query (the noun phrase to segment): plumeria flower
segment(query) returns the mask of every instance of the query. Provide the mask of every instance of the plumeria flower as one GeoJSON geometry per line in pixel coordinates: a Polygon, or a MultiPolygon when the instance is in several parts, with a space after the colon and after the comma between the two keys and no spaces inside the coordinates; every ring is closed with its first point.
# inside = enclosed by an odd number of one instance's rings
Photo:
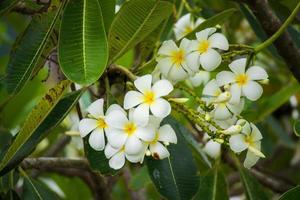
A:
{"type": "Polygon", "coordinates": [[[166,158],[170,156],[170,154],[165,145],[169,145],[170,143],[177,144],[177,137],[175,132],[172,127],[168,124],[166,124],[162,126],[160,126],[161,120],[163,119],[152,116],[151,115],[150,122],[156,129],[155,136],[153,140],[147,144],[149,144],[149,151],[153,158],[158,159],[162,159],[166,158]]]}
{"type": "Polygon", "coordinates": [[[206,84],[210,79],[210,72],[204,71],[205,70],[201,70],[198,72],[193,76],[189,78],[189,82],[193,85],[191,86],[197,87],[201,85],[202,83],[203,85],[206,84]]]}
{"type": "Polygon", "coordinates": [[[194,22],[194,20],[191,14],[189,13],[180,18],[176,23],[174,27],[174,31],[176,39],[178,40],[185,36],[186,35],[191,32],[199,25],[204,21],[206,21],[202,18],[197,18],[196,22],[194,22]]]}
{"type": "Polygon", "coordinates": [[[207,155],[214,159],[218,158],[220,156],[221,152],[221,144],[217,142],[213,141],[207,133],[205,133],[203,139],[205,142],[206,140],[205,146],[204,144],[203,150],[207,155]]]}
{"type": "Polygon", "coordinates": [[[169,115],[171,111],[171,107],[168,101],[162,98],[170,93],[173,89],[173,85],[167,80],[160,80],[156,82],[152,85],[152,75],[145,75],[138,78],[133,82],[138,91],[130,91],[126,93],[124,100],[124,108],[129,109],[135,107],[137,108],[134,111],[133,116],[138,124],[144,125],[148,123],[150,110],[153,115],[157,117],[163,118],[169,115]]]}
{"type": "Polygon", "coordinates": [[[194,75],[198,70],[199,66],[194,65],[188,66],[187,64],[187,60],[188,50],[190,43],[190,41],[184,38],[181,42],[179,48],[173,40],[164,41],[158,51],[157,64],[157,66],[160,70],[163,76],[166,77],[173,82],[181,81],[185,79],[190,75],[194,75]]]}
{"type": "Polygon", "coordinates": [[[223,71],[217,74],[216,79],[219,85],[223,86],[224,85],[231,84],[230,91],[232,95],[231,103],[237,103],[240,101],[240,97],[243,96],[252,101],[256,101],[259,97],[260,98],[263,92],[263,87],[256,81],[263,81],[268,79],[268,75],[264,69],[258,66],[253,66],[245,71],[247,59],[245,58],[234,60],[229,66],[232,72],[228,71],[223,71]]]}
{"type": "Polygon", "coordinates": [[[139,152],[136,154],[130,155],[132,154],[127,154],[125,151],[125,146],[121,146],[120,148],[115,148],[113,147],[108,143],[105,148],[105,152],[104,150],[105,155],[109,160],[109,166],[114,169],[117,170],[123,167],[125,163],[125,158],[131,162],[134,163],[138,163],[138,162],[142,163],[144,159],[145,151],[146,153],[147,146],[144,142],[143,147],[143,149],[139,152]]]}
{"type": "Polygon", "coordinates": [[[215,79],[212,79],[211,81],[206,84],[202,92],[203,98],[201,98],[209,104],[213,104],[214,105],[214,109],[211,114],[212,114],[213,118],[217,120],[223,120],[231,118],[235,115],[236,115],[240,114],[244,106],[244,102],[243,100],[241,101],[237,104],[232,104],[228,101],[231,99],[231,93],[227,91],[222,91],[218,85],[215,79]]]}
{"type": "Polygon", "coordinates": [[[246,121],[242,119],[237,122],[237,124],[245,123],[244,124],[241,133],[239,134],[232,135],[229,140],[229,143],[230,147],[234,152],[239,153],[247,149],[248,149],[245,161],[244,160],[244,165],[246,168],[250,168],[257,162],[260,157],[265,157],[263,153],[261,151],[261,142],[262,136],[260,132],[256,126],[252,123],[248,122],[244,123],[246,121]]]}
{"type": "MultiPolygon", "coordinates": [[[[105,131],[107,130],[108,126],[106,122],[105,117],[103,110],[103,106],[104,100],[102,99],[98,99],[90,105],[87,109],[87,110],[89,114],[86,118],[82,119],[79,124],[79,131],[82,138],[86,137],[89,133],[91,133],[89,137],[89,143],[92,148],[99,151],[103,150],[105,147],[105,131]]],[[[106,114],[110,112],[112,110],[122,108],[117,105],[115,105],[110,108],[112,109],[107,110],[106,114]]]]}
{"type": "Polygon", "coordinates": [[[124,110],[114,110],[109,113],[106,117],[106,121],[109,127],[106,131],[106,135],[109,143],[112,147],[116,149],[121,149],[124,145],[124,150],[126,154],[131,154],[129,155],[137,154],[142,151],[143,147],[143,141],[148,142],[152,141],[155,137],[155,128],[150,124],[146,126],[141,126],[133,115],[135,109],[130,109],[129,112],[129,119],[128,119],[124,110]]]}
{"type": "Polygon", "coordinates": [[[207,71],[211,71],[215,69],[221,64],[222,58],[220,54],[216,49],[224,50],[228,50],[229,46],[228,42],[226,38],[223,34],[219,33],[214,33],[216,32],[216,28],[208,28],[196,33],[197,40],[194,40],[190,42],[187,58],[186,58],[188,67],[189,66],[195,66],[199,67],[201,63],[202,68],[206,70],[207,71]]]}

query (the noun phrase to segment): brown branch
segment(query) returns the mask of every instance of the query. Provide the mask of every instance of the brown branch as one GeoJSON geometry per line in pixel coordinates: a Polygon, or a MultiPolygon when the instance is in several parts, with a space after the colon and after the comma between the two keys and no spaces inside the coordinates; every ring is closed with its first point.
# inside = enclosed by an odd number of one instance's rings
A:
{"type": "MultiPolygon", "coordinates": [[[[297,80],[300,82],[300,51],[294,43],[290,35],[286,31],[273,43],[277,49],[279,54],[283,58],[287,65],[289,69],[297,80]]],[[[271,36],[281,27],[282,23],[272,10],[270,6],[266,0],[243,0],[249,7],[260,23],[261,23],[262,27],[268,36],[271,36]]]]}

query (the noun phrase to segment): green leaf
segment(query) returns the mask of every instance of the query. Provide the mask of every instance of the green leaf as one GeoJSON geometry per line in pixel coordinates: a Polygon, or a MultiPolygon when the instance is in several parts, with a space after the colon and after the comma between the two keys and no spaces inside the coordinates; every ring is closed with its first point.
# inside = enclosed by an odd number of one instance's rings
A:
{"type": "Polygon", "coordinates": [[[173,4],[165,1],[157,0],[130,0],[122,5],[120,10],[112,23],[108,38],[109,43],[110,61],[111,63],[115,61],[130,49],[140,42],[149,34],[157,28],[161,22],[169,16],[172,12],[173,4]]]}
{"type": "Polygon", "coordinates": [[[66,80],[61,82],[53,88],[51,88],[43,98],[36,106],[31,112],[28,116],[19,132],[7,151],[0,163],[0,170],[1,172],[4,168],[16,154],[20,149],[28,140],[39,127],[45,120],[49,114],[51,112],[62,96],[64,92],[68,87],[70,85],[70,81],[66,80]]]}
{"type": "Polygon", "coordinates": [[[227,184],[225,177],[218,163],[217,162],[213,169],[209,170],[207,174],[203,177],[200,183],[199,191],[198,192],[194,199],[197,200],[228,200],[229,198],[227,184]]]}
{"type": "Polygon", "coordinates": [[[299,83],[295,82],[290,84],[289,84],[281,89],[273,95],[268,98],[267,98],[262,102],[259,104],[258,108],[255,109],[255,112],[251,113],[245,113],[244,117],[249,120],[253,122],[257,122],[261,121],[266,118],[266,117],[272,113],[281,106],[288,101],[291,96],[300,91],[300,87],[299,83]]]}
{"type": "Polygon", "coordinates": [[[59,62],[63,72],[69,79],[77,83],[86,85],[94,83],[103,73],[106,67],[108,56],[108,48],[104,25],[103,17],[98,0],[70,0],[67,5],[63,14],[60,31],[58,52],[59,62]]]}
{"type": "Polygon", "coordinates": [[[106,34],[108,34],[109,30],[115,14],[115,10],[116,0],[98,0],[101,10],[103,18],[106,34]]]}
{"type": "Polygon", "coordinates": [[[245,194],[248,200],[267,200],[269,199],[259,182],[250,174],[248,170],[243,167],[236,158],[238,164],[238,168],[240,176],[240,178],[243,184],[245,194]]]}
{"type": "Polygon", "coordinates": [[[132,175],[132,176],[130,180],[129,185],[130,189],[131,189],[136,191],[141,189],[144,188],[151,183],[151,180],[149,176],[147,167],[145,166],[144,166],[140,168],[136,174],[132,175]]]}
{"type": "Polygon", "coordinates": [[[196,33],[207,28],[217,26],[215,25],[221,24],[235,13],[237,10],[233,8],[229,9],[228,9],[209,18],[199,25],[191,32],[187,35],[185,37],[189,39],[191,39],[195,38],[195,33],[196,33]]]}
{"type": "Polygon", "coordinates": [[[0,171],[0,175],[5,173],[15,167],[26,157],[31,154],[34,149],[35,149],[36,145],[40,143],[50,132],[52,130],[59,125],[72,109],[78,101],[82,94],[83,94],[84,90],[79,90],[68,94],[61,99],[45,119],[34,132],[30,137],[19,149],[11,159],[10,161],[2,171],[0,171]]]}
{"type": "Polygon", "coordinates": [[[91,169],[95,171],[99,172],[104,175],[112,175],[116,174],[117,171],[113,169],[109,166],[109,161],[106,157],[104,153],[104,151],[97,151],[90,147],[89,143],[88,142],[88,137],[90,136],[88,136],[83,139],[84,143],[84,145],[85,155],[89,162],[91,169]]]}
{"type": "Polygon", "coordinates": [[[294,127],[293,125],[294,129],[294,132],[296,136],[300,137],[300,120],[298,120],[294,122],[294,127]]]}
{"type": "Polygon", "coordinates": [[[152,158],[148,158],[146,164],[147,164],[150,176],[157,189],[160,193],[162,195],[168,199],[177,200],[190,199],[196,194],[200,181],[196,164],[193,158],[192,153],[188,147],[182,135],[182,131],[186,131],[184,127],[180,125],[180,123],[171,118],[167,118],[162,122],[170,124],[176,133],[178,142],[177,144],[172,144],[167,147],[170,153],[170,157],[162,160],[156,160],[152,158]]]}
{"type": "Polygon", "coordinates": [[[291,189],[286,192],[281,196],[280,196],[279,200],[298,200],[300,195],[300,185],[297,186],[291,189]]]}
{"type": "Polygon", "coordinates": [[[0,3],[0,16],[8,11],[12,8],[13,8],[14,5],[20,1],[17,0],[2,0],[0,3]]]}
{"type": "Polygon", "coordinates": [[[30,79],[42,53],[46,45],[48,39],[62,10],[64,3],[61,3],[59,7],[50,12],[44,13],[40,15],[35,15],[30,23],[22,35],[16,41],[13,48],[11,53],[10,58],[7,69],[7,75],[6,79],[8,94],[14,95],[21,91],[25,85],[30,79]]]}

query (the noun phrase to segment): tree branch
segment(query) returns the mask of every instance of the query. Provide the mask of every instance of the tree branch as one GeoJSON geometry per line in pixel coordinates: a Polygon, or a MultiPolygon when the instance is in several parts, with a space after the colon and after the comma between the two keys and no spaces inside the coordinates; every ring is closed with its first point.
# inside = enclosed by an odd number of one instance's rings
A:
{"type": "MultiPolygon", "coordinates": [[[[261,23],[262,27],[269,37],[276,33],[277,30],[281,28],[282,23],[272,10],[267,1],[268,0],[243,0],[249,7],[260,23],[261,23]]],[[[285,31],[274,43],[275,47],[277,48],[278,52],[285,61],[289,69],[297,80],[300,82],[300,51],[294,43],[290,35],[285,31]]]]}

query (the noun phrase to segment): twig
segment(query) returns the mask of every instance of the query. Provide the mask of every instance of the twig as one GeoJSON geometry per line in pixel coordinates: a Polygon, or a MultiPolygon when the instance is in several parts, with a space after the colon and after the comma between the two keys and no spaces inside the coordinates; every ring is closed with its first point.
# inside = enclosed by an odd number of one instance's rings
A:
{"type": "MultiPolygon", "coordinates": [[[[77,102],[76,105],[76,109],[78,116],[78,117],[80,121],[83,117],[80,106],[79,102],[77,102]]],[[[76,88],[74,83],[71,84],[71,89],[72,91],[76,91],[76,88]]]]}

